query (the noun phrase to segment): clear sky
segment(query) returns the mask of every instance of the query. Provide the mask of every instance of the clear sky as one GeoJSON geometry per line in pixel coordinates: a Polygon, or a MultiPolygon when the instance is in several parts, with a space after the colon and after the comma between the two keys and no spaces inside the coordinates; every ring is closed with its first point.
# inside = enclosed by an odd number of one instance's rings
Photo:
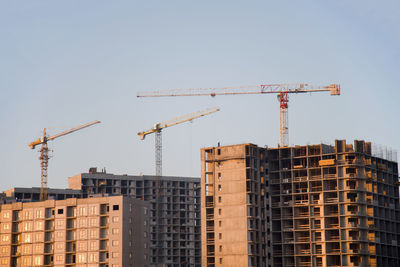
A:
{"type": "Polygon", "coordinates": [[[275,147],[279,141],[279,105],[274,95],[168,98],[150,99],[136,98],[136,92],[159,89],[238,86],[266,83],[306,83],[320,85],[340,83],[343,95],[336,97],[323,93],[291,96],[289,104],[289,144],[298,145],[321,143],[333,143],[335,139],[363,139],[400,150],[399,100],[400,50],[400,2],[362,0],[306,1],[208,1],[153,1],[45,1],[30,1],[0,1],[0,122],[1,128],[0,173],[0,191],[16,186],[40,186],[39,152],[30,150],[27,144],[40,136],[46,126],[51,135],[89,121],[100,119],[102,123],[49,142],[49,146],[54,152],[49,164],[49,187],[67,187],[67,177],[88,171],[89,167],[96,166],[116,174],[154,174],[154,136],[149,136],[142,142],[135,133],[151,128],[153,124],[217,105],[222,111],[188,123],[166,129],[163,133],[163,175],[200,176],[200,147],[250,142],[275,147]]]}

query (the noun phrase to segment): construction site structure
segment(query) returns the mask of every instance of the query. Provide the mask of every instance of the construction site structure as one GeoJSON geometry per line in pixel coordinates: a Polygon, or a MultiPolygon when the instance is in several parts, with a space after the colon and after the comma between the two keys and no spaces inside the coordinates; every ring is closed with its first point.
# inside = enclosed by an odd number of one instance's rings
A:
{"type": "Polygon", "coordinates": [[[315,145],[270,149],[269,154],[269,170],[272,224],[272,246],[273,266],[398,266],[400,262],[400,220],[398,163],[371,155],[371,143],[360,141],[354,141],[354,145],[348,144],[343,140],[336,140],[335,146],[315,145]]]}
{"type": "Polygon", "coordinates": [[[333,84],[326,86],[316,86],[302,83],[300,84],[267,84],[251,86],[226,87],[222,88],[208,88],[186,89],[163,90],[148,92],[139,92],[136,97],[164,97],[187,96],[202,96],[206,95],[214,97],[218,95],[233,95],[256,94],[276,94],[280,103],[280,147],[286,147],[289,145],[288,108],[288,94],[323,92],[327,91],[332,95],[340,95],[340,86],[337,84],[333,84]]]}
{"type": "Polygon", "coordinates": [[[258,147],[252,144],[237,145],[205,148],[201,150],[201,176],[202,234],[202,266],[255,266],[259,267],[268,266],[270,253],[270,242],[269,219],[268,215],[269,209],[267,171],[267,149],[258,147]]]}
{"type": "Polygon", "coordinates": [[[334,146],[322,144],[302,146],[271,148],[261,148],[251,144],[206,148],[202,149],[202,234],[203,266],[286,266],[290,267],[362,266],[398,266],[400,262],[400,217],[398,164],[394,161],[374,156],[371,152],[371,143],[355,140],[354,145],[346,144],[346,140],[336,140],[334,146]],[[259,235],[259,227],[265,227],[267,233],[259,235]]]}
{"type": "Polygon", "coordinates": [[[69,189],[81,190],[83,197],[90,197],[94,195],[122,195],[151,202],[149,213],[150,217],[150,244],[149,265],[145,266],[156,267],[161,266],[165,267],[184,266],[201,267],[201,228],[200,205],[200,178],[184,177],[162,176],[157,187],[157,177],[153,176],[142,175],[138,176],[109,174],[104,171],[98,173],[96,168],[91,168],[89,173],[84,173],[68,178],[69,189]],[[160,190],[159,195],[155,192],[159,188],[160,190]]]}
{"type": "Polygon", "coordinates": [[[48,171],[49,151],[48,147],[47,142],[53,140],[57,138],[71,133],[93,125],[101,122],[99,121],[92,121],[92,122],[75,127],[57,134],[52,136],[48,136],[46,132],[46,128],[44,128],[42,137],[32,142],[28,145],[31,149],[35,149],[36,145],[41,145],[40,151],[40,155],[39,157],[41,165],[41,191],[40,200],[47,200],[47,191],[48,171]]]}
{"type": "Polygon", "coordinates": [[[65,200],[49,200],[37,202],[18,202],[0,205],[0,266],[58,266],[97,266],[101,267],[112,266],[134,266],[138,267],[149,266],[149,222],[149,203],[136,199],[120,196],[111,196],[109,197],[95,197],[83,199],[70,198],[65,200]]]}

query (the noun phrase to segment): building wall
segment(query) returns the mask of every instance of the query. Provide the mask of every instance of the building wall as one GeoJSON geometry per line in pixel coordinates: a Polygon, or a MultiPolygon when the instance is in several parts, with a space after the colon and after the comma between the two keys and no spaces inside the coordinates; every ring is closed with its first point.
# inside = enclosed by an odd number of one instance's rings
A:
{"type": "Polygon", "coordinates": [[[140,255],[134,253],[134,242],[141,244],[148,244],[148,239],[143,234],[149,231],[143,223],[145,216],[146,204],[142,201],[117,196],[115,197],[107,197],[83,199],[70,199],[57,201],[49,200],[42,202],[4,204],[0,206],[0,229],[1,233],[0,248],[0,266],[63,266],[67,265],[82,266],[145,266],[147,263],[148,251],[142,250],[140,255]],[[128,230],[125,221],[130,221],[138,228],[136,232],[128,230]],[[123,239],[123,235],[133,243],[128,243],[123,239]]]}
{"type": "Polygon", "coordinates": [[[81,190],[84,197],[96,194],[120,194],[149,201],[151,203],[150,210],[150,262],[151,266],[175,266],[181,264],[186,264],[186,266],[201,266],[201,260],[200,185],[200,179],[196,178],[176,177],[161,177],[160,186],[160,201],[157,205],[160,207],[158,211],[160,216],[157,218],[156,202],[156,178],[153,176],[138,176],[116,175],[93,171],[90,173],[84,173],[68,178],[69,186],[72,189],[81,190]]]}
{"type": "Polygon", "coordinates": [[[202,188],[202,266],[267,266],[268,249],[265,240],[267,225],[267,212],[266,184],[265,180],[266,174],[266,150],[250,144],[207,148],[201,150],[202,174],[201,182],[202,188]]]}

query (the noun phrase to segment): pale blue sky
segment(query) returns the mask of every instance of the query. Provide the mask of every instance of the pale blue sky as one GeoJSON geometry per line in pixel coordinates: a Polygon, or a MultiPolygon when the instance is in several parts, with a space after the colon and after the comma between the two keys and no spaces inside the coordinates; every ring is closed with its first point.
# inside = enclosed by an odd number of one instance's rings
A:
{"type": "Polygon", "coordinates": [[[43,127],[49,127],[50,135],[95,119],[103,123],[48,143],[54,152],[49,165],[49,187],[67,187],[67,177],[87,171],[91,166],[106,167],[108,172],[119,174],[154,174],[154,136],[141,141],[135,133],[149,128],[155,123],[213,106],[221,107],[220,112],[184,125],[173,126],[163,132],[164,175],[200,176],[199,149],[203,147],[216,145],[219,140],[222,145],[248,142],[275,147],[279,141],[279,106],[275,95],[144,99],[136,99],[136,92],[158,89],[235,86],[268,83],[305,83],[325,85],[338,82],[342,87],[342,96],[333,98],[327,93],[291,96],[289,104],[290,144],[303,145],[324,142],[333,143],[334,139],[364,139],[400,150],[399,127],[400,21],[400,2],[396,1],[259,1],[43,1],[0,1],[0,117],[2,146],[0,151],[0,191],[16,186],[40,186],[39,153],[28,148],[26,144],[40,136],[43,127]]]}

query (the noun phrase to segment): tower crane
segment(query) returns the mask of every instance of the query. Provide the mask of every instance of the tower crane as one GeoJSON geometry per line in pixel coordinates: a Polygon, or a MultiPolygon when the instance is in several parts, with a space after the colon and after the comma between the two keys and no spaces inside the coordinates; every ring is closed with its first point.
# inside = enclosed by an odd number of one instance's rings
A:
{"type": "Polygon", "coordinates": [[[139,92],[136,97],[161,97],[184,96],[199,96],[208,95],[214,97],[217,95],[232,95],[255,94],[275,94],[278,96],[278,100],[280,104],[280,147],[286,147],[289,145],[288,134],[289,131],[288,126],[288,94],[321,92],[330,92],[330,95],[340,95],[340,85],[336,84],[333,84],[325,86],[316,86],[303,83],[299,84],[266,84],[250,86],[229,87],[219,88],[208,88],[186,89],[163,90],[147,92],[139,92]]]}
{"type": "Polygon", "coordinates": [[[46,142],[53,140],[57,138],[71,133],[101,122],[96,120],[70,129],[49,137],[46,131],[46,128],[44,128],[42,137],[39,138],[35,141],[29,143],[29,147],[34,150],[37,145],[41,145],[40,152],[40,156],[39,156],[41,167],[41,181],[40,198],[42,201],[47,199],[47,180],[48,176],[47,173],[49,156],[48,154],[49,150],[46,142]]]}
{"type": "Polygon", "coordinates": [[[142,141],[146,136],[150,134],[155,133],[155,154],[156,172],[156,176],[162,176],[162,137],[161,133],[163,129],[179,124],[199,118],[219,111],[219,108],[213,107],[215,108],[209,108],[201,111],[195,112],[181,116],[165,122],[157,123],[149,130],[137,133],[142,141]]]}
{"type": "Polygon", "coordinates": [[[161,218],[163,217],[162,212],[161,187],[160,179],[162,175],[162,130],[166,128],[202,117],[219,111],[217,107],[211,108],[181,116],[165,122],[157,123],[149,130],[137,133],[142,141],[146,136],[150,134],[155,133],[155,163],[156,173],[155,180],[156,184],[155,201],[155,209],[156,211],[155,216],[157,224],[157,229],[155,237],[156,241],[156,246],[157,256],[162,255],[163,248],[162,239],[162,223],[161,218]]]}

